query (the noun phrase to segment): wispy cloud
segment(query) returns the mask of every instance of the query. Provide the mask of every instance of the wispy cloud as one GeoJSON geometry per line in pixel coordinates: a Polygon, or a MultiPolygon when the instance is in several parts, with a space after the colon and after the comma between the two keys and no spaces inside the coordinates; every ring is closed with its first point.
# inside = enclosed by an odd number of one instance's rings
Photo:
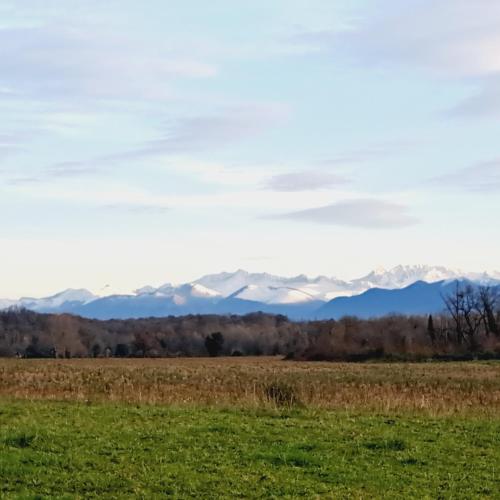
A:
{"type": "Polygon", "coordinates": [[[104,170],[104,161],[100,165],[94,162],[74,161],[57,163],[33,172],[27,175],[16,175],[11,172],[8,176],[5,182],[10,185],[15,185],[19,186],[26,185],[48,183],[52,183],[58,180],[63,180],[101,174],[104,170]]]}
{"type": "Polygon", "coordinates": [[[7,155],[13,152],[22,150],[29,138],[29,134],[26,132],[0,132],[0,159],[3,155],[7,155]]]}
{"type": "MultiPolygon", "coordinates": [[[[156,158],[172,165],[178,164],[176,170],[195,174],[206,181],[229,185],[246,183],[257,184],[267,177],[263,167],[249,166],[229,166],[202,161],[188,160],[184,155],[221,149],[238,142],[253,138],[276,126],[289,116],[289,109],[278,104],[256,104],[224,109],[210,114],[181,118],[165,125],[162,138],[139,145],[136,149],[115,152],[85,160],[74,160],[56,163],[31,172],[25,175],[19,175],[16,171],[9,176],[7,183],[14,185],[42,183],[101,174],[112,170],[126,162],[139,162],[146,159],[156,158]]],[[[10,148],[10,136],[0,136],[0,159],[2,155],[2,147],[10,148]]]]}
{"type": "MultiPolygon", "coordinates": [[[[0,55],[3,70],[0,76],[0,88],[17,89],[14,97],[57,100],[72,99],[104,99],[151,100],[168,99],[171,95],[170,84],[174,78],[205,78],[215,76],[218,71],[214,65],[178,54],[166,47],[159,47],[141,40],[135,40],[112,32],[105,32],[98,27],[42,25],[0,29],[0,55]]],[[[4,94],[4,98],[8,98],[10,94],[4,94]]]]}
{"type": "Polygon", "coordinates": [[[500,49],[500,3],[489,0],[444,0],[437,2],[430,0],[409,0],[403,3],[392,0],[379,0],[363,10],[363,15],[353,20],[349,29],[312,31],[299,33],[291,37],[291,43],[317,54],[325,54],[329,57],[341,58],[366,68],[396,66],[424,70],[435,76],[455,79],[459,81],[475,81],[479,88],[478,94],[458,105],[451,113],[472,116],[500,114],[498,85],[489,83],[500,75],[500,60],[498,56],[500,49]]]}
{"type": "Polygon", "coordinates": [[[28,149],[28,144],[36,137],[40,138],[43,134],[43,131],[39,130],[28,129],[27,127],[23,130],[9,130],[8,123],[0,124],[0,162],[19,153],[26,152],[28,149]],[[2,131],[2,125],[6,128],[2,131]]]}
{"type": "MultiPolygon", "coordinates": [[[[134,149],[113,153],[89,161],[91,167],[96,164],[118,163],[124,161],[137,161],[152,157],[165,157],[216,150],[259,136],[286,120],[290,114],[288,107],[276,103],[245,105],[227,108],[209,113],[175,119],[165,123],[159,132],[160,138],[143,144],[134,149]]],[[[74,162],[83,168],[86,162],[74,162]]]]}
{"type": "Polygon", "coordinates": [[[274,175],[265,182],[265,187],[274,191],[292,192],[305,191],[311,191],[323,189],[328,189],[342,185],[349,182],[346,178],[339,175],[327,172],[317,171],[303,171],[274,175]]]}
{"type": "Polygon", "coordinates": [[[20,149],[18,146],[6,144],[1,144],[0,142],[0,161],[20,151],[20,149]]]}
{"type": "Polygon", "coordinates": [[[419,141],[413,137],[410,139],[402,138],[378,143],[370,144],[354,149],[348,150],[338,156],[325,159],[319,163],[323,166],[334,166],[354,164],[371,162],[377,160],[388,158],[402,153],[406,153],[410,150],[415,148],[419,141]]]}
{"type": "Polygon", "coordinates": [[[500,72],[500,62],[497,56],[500,45],[500,34],[497,29],[500,18],[500,4],[487,0],[443,0],[437,3],[431,0],[408,0],[405,4],[391,0],[377,0],[372,7],[364,9],[364,15],[353,21],[350,29],[336,30],[327,30],[299,33],[291,39],[297,43],[310,44],[312,50],[340,53],[361,64],[384,65],[394,64],[425,68],[441,74],[452,74],[458,76],[480,76],[500,72]]]}
{"type": "Polygon", "coordinates": [[[102,205],[98,208],[108,211],[125,212],[130,214],[141,215],[160,215],[170,211],[170,207],[158,205],[150,204],[137,204],[119,203],[115,204],[102,205]]]}
{"type": "Polygon", "coordinates": [[[431,184],[436,186],[441,189],[446,188],[459,189],[474,192],[489,193],[487,192],[495,193],[500,191],[500,159],[496,159],[488,162],[484,162],[461,169],[454,172],[431,179],[431,184]]]}
{"type": "Polygon", "coordinates": [[[255,104],[228,108],[209,114],[182,118],[167,126],[167,132],[163,138],[152,142],[146,146],[142,152],[161,153],[177,153],[203,151],[231,144],[236,141],[244,140],[260,134],[284,120],[289,116],[289,109],[279,104],[255,104]]]}
{"type": "Polygon", "coordinates": [[[465,118],[469,117],[500,118],[500,75],[486,79],[477,85],[477,89],[475,93],[447,111],[447,115],[451,117],[465,118]]]}
{"type": "Polygon", "coordinates": [[[330,225],[355,227],[375,229],[382,229],[401,228],[411,226],[418,223],[418,219],[410,215],[408,207],[398,204],[372,199],[358,199],[339,202],[324,206],[282,214],[274,215],[265,218],[273,219],[292,220],[330,225]]]}

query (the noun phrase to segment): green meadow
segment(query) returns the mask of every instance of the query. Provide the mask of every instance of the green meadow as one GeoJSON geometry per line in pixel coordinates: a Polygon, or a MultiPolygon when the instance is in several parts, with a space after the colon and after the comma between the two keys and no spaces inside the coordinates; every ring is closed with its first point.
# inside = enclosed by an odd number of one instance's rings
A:
{"type": "Polygon", "coordinates": [[[473,416],[435,416],[393,412],[389,414],[301,408],[221,408],[202,406],[174,406],[15,400],[3,398],[0,405],[0,497],[6,498],[273,498],[500,498],[500,418],[473,416]]]}

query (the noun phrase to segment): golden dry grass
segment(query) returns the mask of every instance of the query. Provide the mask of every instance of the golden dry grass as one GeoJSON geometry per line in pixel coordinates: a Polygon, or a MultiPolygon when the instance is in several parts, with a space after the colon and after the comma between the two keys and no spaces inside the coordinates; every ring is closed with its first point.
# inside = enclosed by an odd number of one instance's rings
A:
{"type": "Polygon", "coordinates": [[[231,406],[256,408],[272,404],[266,399],[266,388],[271,384],[283,384],[291,387],[297,397],[305,407],[361,411],[384,412],[422,412],[428,414],[459,414],[498,415],[500,411],[500,363],[367,363],[360,364],[296,362],[261,357],[257,358],[112,359],[34,360],[0,359],[0,397],[8,398],[82,401],[102,401],[157,404],[231,406]]]}

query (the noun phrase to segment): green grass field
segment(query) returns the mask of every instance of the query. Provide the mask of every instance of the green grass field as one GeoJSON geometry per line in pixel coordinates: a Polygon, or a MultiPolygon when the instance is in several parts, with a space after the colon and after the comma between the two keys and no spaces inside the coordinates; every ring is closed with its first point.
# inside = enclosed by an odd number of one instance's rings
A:
{"type": "Polygon", "coordinates": [[[392,413],[388,415],[315,409],[232,409],[182,406],[172,407],[146,405],[39,401],[18,401],[4,398],[0,403],[0,497],[5,498],[86,498],[93,497],[124,498],[260,498],[264,497],[353,498],[500,498],[500,418],[431,416],[392,413]]]}

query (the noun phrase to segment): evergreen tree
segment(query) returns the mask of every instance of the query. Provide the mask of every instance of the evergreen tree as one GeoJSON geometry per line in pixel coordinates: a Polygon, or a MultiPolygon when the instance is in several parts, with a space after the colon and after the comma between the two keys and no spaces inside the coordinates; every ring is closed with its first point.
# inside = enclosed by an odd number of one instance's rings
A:
{"type": "Polygon", "coordinates": [[[427,331],[432,343],[434,343],[436,339],[436,333],[434,325],[433,316],[431,315],[429,315],[428,320],[427,331]]]}
{"type": "Polygon", "coordinates": [[[208,352],[211,357],[217,357],[221,353],[224,342],[224,338],[221,332],[216,332],[206,337],[205,342],[205,346],[208,352]]]}

